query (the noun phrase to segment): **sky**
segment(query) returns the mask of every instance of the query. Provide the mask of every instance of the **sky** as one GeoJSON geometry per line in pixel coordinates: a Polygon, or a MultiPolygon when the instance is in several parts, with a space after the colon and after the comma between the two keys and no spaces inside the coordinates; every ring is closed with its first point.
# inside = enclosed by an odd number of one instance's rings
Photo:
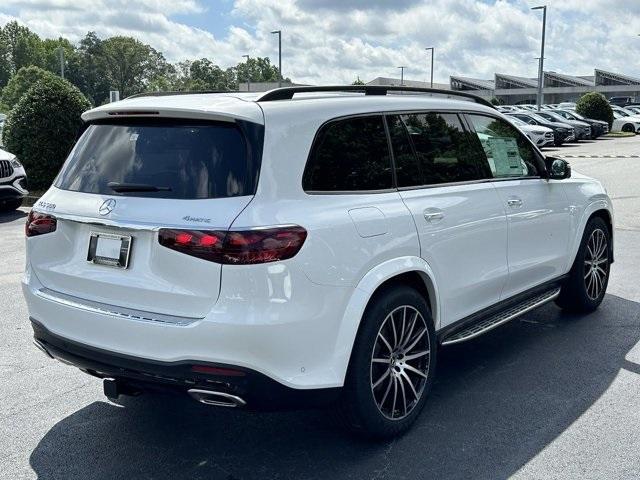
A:
{"type": "MultiPolygon", "coordinates": [[[[76,42],[90,30],[102,37],[121,35],[133,36],[162,52],[170,62],[206,57],[223,67],[232,66],[243,60],[242,55],[269,56],[277,64],[277,36],[271,30],[282,30],[283,58],[283,75],[299,83],[325,84],[351,82],[358,77],[367,81],[379,76],[399,78],[399,66],[406,66],[404,79],[427,80],[430,72],[430,54],[424,47],[435,47],[434,81],[448,83],[450,75],[492,79],[495,72],[532,77],[537,76],[542,14],[529,8],[540,4],[540,0],[0,0],[0,25],[17,20],[45,38],[66,37],[76,42]]],[[[595,68],[640,76],[640,0],[546,0],[548,6],[545,70],[578,75],[592,75],[595,68]]]]}

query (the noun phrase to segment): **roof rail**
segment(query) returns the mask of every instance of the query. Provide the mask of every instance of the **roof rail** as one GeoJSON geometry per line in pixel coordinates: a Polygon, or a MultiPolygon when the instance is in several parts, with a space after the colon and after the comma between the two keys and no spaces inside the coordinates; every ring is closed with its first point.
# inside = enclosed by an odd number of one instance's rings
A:
{"type": "Polygon", "coordinates": [[[230,93],[234,91],[224,90],[201,90],[197,91],[166,91],[144,92],[128,96],[124,99],[129,99],[143,97],[152,97],[171,96],[182,95],[203,94],[226,93],[230,93]]]}
{"type": "Polygon", "coordinates": [[[339,85],[335,86],[298,86],[277,88],[266,92],[255,101],[261,102],[292,99],[295,94],[300,93],[323,92],[361,92],[367,95],[387,95],[388,92],[409,92],[450,96],[464,97],[491,108],[496,108],[490,102],[476,95],[467,92],[439,89],[404,86],[370,85],[339,85]]]}

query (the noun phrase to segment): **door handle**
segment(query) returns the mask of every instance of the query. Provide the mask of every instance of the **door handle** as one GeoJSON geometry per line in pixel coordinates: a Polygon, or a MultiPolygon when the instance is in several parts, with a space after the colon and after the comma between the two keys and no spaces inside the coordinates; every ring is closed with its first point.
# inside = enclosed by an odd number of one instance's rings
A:
{"type": "Polygon", "coordinates": [[[444,212],[440,211],[425,210],[424,215],[425,220],[429,223],[433,223],[438,222],[444,219],[444,212]]]}
{"type": "Polygon", "coordinates": [[[518,208],[522,206],[524,204],[523,203],[522,199],[518,198],[511,198],[507,200],[507,204],[509,207],[518,208]]]}

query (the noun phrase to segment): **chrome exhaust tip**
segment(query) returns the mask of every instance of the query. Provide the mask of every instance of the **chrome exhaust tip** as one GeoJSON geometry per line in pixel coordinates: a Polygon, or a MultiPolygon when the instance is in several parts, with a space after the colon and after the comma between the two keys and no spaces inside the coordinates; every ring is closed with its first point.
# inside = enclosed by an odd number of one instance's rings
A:
{"type": "Polygon", "coordinates": [[[233,408],[246,406],[246,401],[237,396],[226,393],[200,389],[189,389],[188,394],[198,402],[208,405],[233,408]]]}

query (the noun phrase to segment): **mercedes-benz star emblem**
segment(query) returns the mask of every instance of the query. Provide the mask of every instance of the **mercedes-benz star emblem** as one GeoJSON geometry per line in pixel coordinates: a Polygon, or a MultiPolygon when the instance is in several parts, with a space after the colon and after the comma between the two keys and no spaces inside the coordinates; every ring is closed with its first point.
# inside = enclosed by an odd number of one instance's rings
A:
{"type": "Polygon", "coordinates": [[[99,214],[102,215],[107,215],[111,213],[115,208],[116,204],[116,200],[114,199],[106,199],[102,204],[99,209],[99,214]]]}

